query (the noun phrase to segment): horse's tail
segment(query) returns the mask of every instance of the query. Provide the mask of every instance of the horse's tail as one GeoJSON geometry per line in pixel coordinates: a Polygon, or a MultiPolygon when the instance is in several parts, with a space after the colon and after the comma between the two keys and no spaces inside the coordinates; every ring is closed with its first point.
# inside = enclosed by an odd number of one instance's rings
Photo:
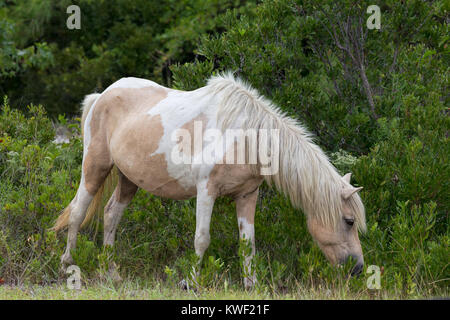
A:
{"type": "MultiPolygon", "coordinates": [[[[86,216],[81,226],[82,229],[97,213],[100,213],[100,205],[102,204],[104,196],[110,195],[113,191],[118,177],[117,171],[114,167],[97,192],[87,210],[86,216]]],[[[87,115],[92,106],[101,94],[95,93],[86,96],[82,104],[82,110],[81,127],[82,135],[84,135],[84,126],[87,115]]],[[[70,214],[70,203],[62,212],[56,221],[54,225],[50,230],[57,232],[61,230],[66,228],[69,222],[70,214]]]]}
{"type": "Polygon", "coordinates": [[[83,136],[84,134],[84,124],[88,113],[92,106],[100,96],[102,94],[96,93],[85,96],[85,97],[82,104],[82,111],[81,126],[81,130],[83,136]]]}
{"type": "Polygon", "coordinates": [[[81,228],[85,227],[92,218],[96,215],[100,215],[102,205],[112,193],[114,189],[117,184],[118,178],[117,168],[114,166],[110,172],[97,192],[87,210],[86,216],[81,225],[81,228]]]}

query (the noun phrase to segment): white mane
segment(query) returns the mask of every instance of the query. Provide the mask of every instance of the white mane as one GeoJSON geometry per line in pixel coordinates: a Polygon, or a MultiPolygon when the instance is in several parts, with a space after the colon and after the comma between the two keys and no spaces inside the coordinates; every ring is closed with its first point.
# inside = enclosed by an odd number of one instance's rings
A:
{"type": "MultiPolygon", "coordinates": [[[[264,176],[269,185],[273,185],[287,195],[294,206],[303,210],[308,217],[313,216],[317,218],[324,224],[335,228],[342,217],[342,203],[341,192],[344,185],[340,175],[322,150],[312,142],[311,134],[297,121],[287,116],[271,102],[260,95],[258,91],[240,79],[236,78],[229,72],[221,75],[210,78],[207,85],[212,93],[220,95],[222,100],[218,112],[218,122],[222,129],[230,128],[239,119],[246,118],[241,129],[279,129],[280,135],[279,172],[270,176],[264,176]]],[[[353,211],[357,227],[361,230],[365,230],[365,216],[364,207],[358,194],[354,193],[347,203],[353,211]]]]}

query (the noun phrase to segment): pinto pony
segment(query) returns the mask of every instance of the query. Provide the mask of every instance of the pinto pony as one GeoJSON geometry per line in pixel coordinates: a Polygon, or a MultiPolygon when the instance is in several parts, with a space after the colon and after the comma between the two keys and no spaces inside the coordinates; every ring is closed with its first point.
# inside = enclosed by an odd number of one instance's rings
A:
{"type": "Polygon", "coordinates": [[[89,220],[99,204],[105,181],[114,166],[118,169],[118,184],[104,210],[104,246],[113,246],[116,229],[124,211],[139,188],[161,197],[181,200],[196,197],[196,217],[195,250],[200,262],[210,242],[210,223],[215,198],[228,195],[235,199],[240,238],[250,242],[253,251],[244,260],[245,275],[244,284],[246,288],[252,287],[256,280],[251,264],[255,249],[254,219],[259,187],[264,180],[288,196],[292,204],[306,213],[308,229],[331,264],[341,264],[352,256],[357,262],[351,274],[360,274],[364,262],[358,232],[366,229],[364,207],[357,192],[361,189],[350,185],[350,174],[341,177],[320,148],[314,144],[308,132],[296,121],[286,115],[247,84],[228,73],[210,78],[206,86],[192,91],[181,91],[167,88],[145,79],[123,78],[108,87],[103,93],[87,95],[83,103],[82,130],[84,144],[81,180],[76,196],[58,218],[53,228],[57,231],[68,227],[67,248],[61,259],[63,267],[73,263],[70,251],[76,247],[77,233],[81,225],[89,220]],[[234,133],[232,137],[222,135],[230,131],[234,133]],[[271,149],[265,154],[260,150],[271,149]],[[239,150],[244,151],[240,158],[239,150]]]}

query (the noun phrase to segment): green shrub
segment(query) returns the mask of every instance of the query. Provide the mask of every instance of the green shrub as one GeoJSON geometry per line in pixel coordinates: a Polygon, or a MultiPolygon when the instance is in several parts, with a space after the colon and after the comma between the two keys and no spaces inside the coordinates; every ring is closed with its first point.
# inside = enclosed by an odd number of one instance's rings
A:
{"type": "MultiPolygon", "coordinates": [[[[381,293],[370,293],[383,298],[385,291],[404,297],[448,294],[449,199],[448,136],[448,61],[448,33],[443,2],[408,1],[405,5],[391,0],[382,5],[384,29],[369,32],[365,43],[367,54],[367,76],[373,88],[374,109],[370,108],[357,72],[345,70],[348,57],[340,64],[341,53],[327,33],[324,14],[354,14],[369,2],[352,7],[347,0],[340,8],[334,1],[300,1],[284,0],[264,2],[241,11],[230,11],[205,29],[210,30],[220,25],[224,33],[204,35],[193,59],[181,59],[171,67],[174,88],[188,90],[204,85],[208,76],[229,68],[247,80],[291,116],[297,118],[309,127],[341,173],[353,172],[353,184],[363,186],[361,194],[367,213],[368,231],[360,237],[367,264],[381,267],[381,293]],[[411,25],[405,31],[404,22],[411,25]]],[[[62,280],[59,270],[59,259],[65,247],[65,233],[57,236],[48,230],[60,212],[74,198],[80,178],[82,147],[77,123],[70,125],[73,136],[68,144],[57,145],[51,142],[56,132],[42,107],[30,106],[23,112],[10,108],[5,98],[0,116],[0,276],[12,283],[49,283],[62,280]]],[[[105,272],[112,258],[119,265],[122,277],[163,280],[172,285],[189,276],[195,261],[193,247],[195,228],[195,200],[175,201],[158,198],[140,190],[126,210],[117,231],[116,246],[112,252],[102,250],[101,220],[80,233],[73,256],[87,281],[105,272]]],[[[346,275],[351,267],[350,262],[342,268],[331,267],[312,240],[301,212],[293,208],[287,199],[264,184],[261,188],[257,206],[255,230],[257,255],[254,263],[258,279],[258,290],[276,294],[299,286],[304,290],[340,290],[345,297],[348,292],[365,293],[368,274],[350,280],[346,275]]],[[[104,76],[110,80],[135,63],[128,55],[114,49],[116,45],[135,45],[145,66],[149,48],[140,41],[144,29],[133,27],[129,21],[111,32],[111,44],[82,48],[70,45],[54,56],[62,61],[69,57],[67,68],[45,81],[52,92],[59,92],[61,77],[75,92],[72,98],[88,93],[82,78],[94,82],[108,65],[115,71],[104,76]],[[74,66],[86,60],[79,75],[74,66]],[[92,57],[85,59],[84,50],[92,57]],[[125,35],[130,42],[122,43],[125,35]]],[[[241,254],[235,207],[231,200],[224,198],[216,201],[211,226],[211,243],[202,263],[199,285],[205,289],[242,285],[241,254]]],[[[175,33],[187,23],[189,33],[197,27],[183,18],[179,25],[167,31],[169,52],[172,57],[180,55],[183,42],[175,33]]],[[[188,40],[190,47],[197,37],[190,33],[188,40]]],[[[66,125],[71,122],[61,116],[57,121],[66,125]]],[[[129,12],[134,12],[133,5],[123,2],[129,12]]],[[[99,10],[103,4],[91,4],[99,10]]],[[[143,70],[141,75],[151,74],[149,70],[143,70]]]]}

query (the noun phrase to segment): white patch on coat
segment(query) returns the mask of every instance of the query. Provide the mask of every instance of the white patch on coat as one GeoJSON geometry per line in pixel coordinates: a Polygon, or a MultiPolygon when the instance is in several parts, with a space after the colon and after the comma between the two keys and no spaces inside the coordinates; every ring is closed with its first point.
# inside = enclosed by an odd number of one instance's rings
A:
{"type": "Polygon", "coordinates": [[[238,224],[240,232],[241,238],[247,240],[252,241],[254,238],[254,224],[249,223],[247,219],[244,217],[239,217],[238,220],[238,224]]]}
{"type": "MultiPolygon", "coordinates": [[[[173,161],[172,154],[174,148],[177,148],[177,142],[173,140],[173,133],[187,123],[193,120],[203,113],[207,121],[202,123],[203,131],[217,128],[217,124],[216,120],[217,114],[216,102],[213,97],[204,94],[204,90],[198,89],[198,90],[186,92],[180,91],[169,91],[168,96],[147,112],[151,116],[160,115],[164,133],[159,143],[158,147],[149,157],[159,154],[164,154],[167,162],[167,169],[170,176],[179,182],[179,184],[186,189],[196,186],[198,182],[207,179],[216,162],[205,164],[194,157],[201,157],[205,148],[215,141],[203,141],[202,146],[203,150],[192,158],[189,164],[178,164],[173,161]]],[[[204,139],[201,135],[199,138],[204,139]]],[[[219,157],[224,156],[219,154],[219,157]]]]}

